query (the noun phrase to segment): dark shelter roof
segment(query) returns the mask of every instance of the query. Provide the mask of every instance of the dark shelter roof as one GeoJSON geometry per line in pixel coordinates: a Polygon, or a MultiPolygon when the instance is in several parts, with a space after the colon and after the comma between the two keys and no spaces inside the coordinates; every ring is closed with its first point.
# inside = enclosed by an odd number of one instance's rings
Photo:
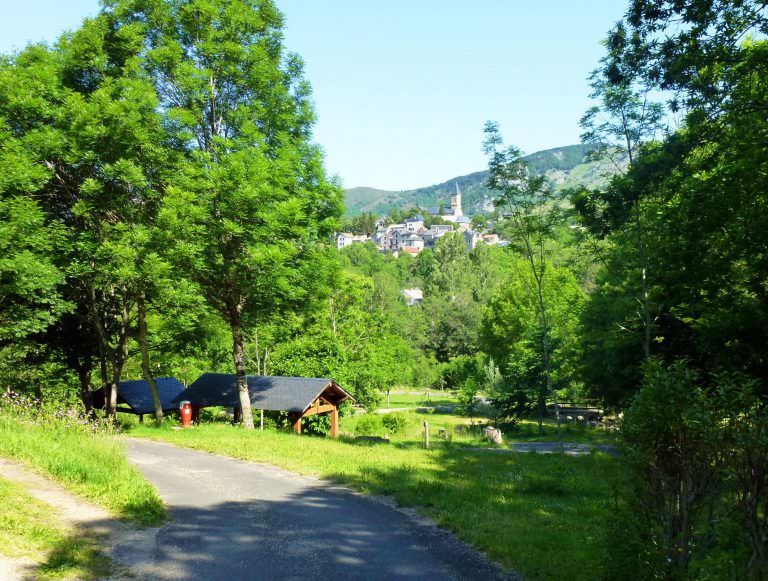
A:
{"type": "MultiPolygon", "coordinates": [[[[119,383],[117,401],[118,405],[123,404],[129,406],[130,410],[117,410],[120,411],[131,411],[136,414],[149,414],[154,413],[154,406],[149,385],[146,380],[130,380],[119,383]]],[[[178,409],[178,405],[173,403],[174,398],[186,389],[178,379],[171,377],[155,378],[155,380],[163,411],[168,411],[178,409]]],[[[105,398],[103,390],[98,390],[92,393],[94,407],[99,408],[105,407],[105,398]]]]}
{"type": "MultiPolygon", "coordinates": [[[[254,409],[304,412],[318,396],[328,389],[334,392],[338,401],[346,399],[355,400],[352,396],[331,380],[320,378],[286,377],[278,376],[246,376],[252,406],[254,409]]],[[[174,404],[187,399],[193,406],[206,407],[212,406],[233,407],[240,407],[240,403],[235,374],[205,373],[174,399],[174,404]]]]}

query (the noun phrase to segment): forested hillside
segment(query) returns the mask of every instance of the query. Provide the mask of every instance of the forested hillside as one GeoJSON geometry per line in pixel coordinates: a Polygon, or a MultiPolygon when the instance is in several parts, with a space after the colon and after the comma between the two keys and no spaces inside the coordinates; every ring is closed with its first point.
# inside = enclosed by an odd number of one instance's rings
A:
{"type": "MultiPolygon", "coordinates": [[[[345,206],[348,217],[370,212],[379,215],[383,215],[394,209],[422,206],[438,207],[440,203],[448,205],[457,183],[462,193],[462,203],[465,214],[488,213],[493,211],[494,192],[488,188],[488,170],[483,170],[468,175],[456,177],[439,184],[405,191],[389,191],[366,187],[358,187],[345,190],[345,206]]],[[[556,148],[533,153],[524,158],[534,173],[546,176],[548,182],[556,192],[567,188],[582,187],[592,188],[605,183],[609,177],[626,167],[626,158],[620,152],[614,160],[591,160],[589,154],[597,146],[580,144],[556,148]]]]}

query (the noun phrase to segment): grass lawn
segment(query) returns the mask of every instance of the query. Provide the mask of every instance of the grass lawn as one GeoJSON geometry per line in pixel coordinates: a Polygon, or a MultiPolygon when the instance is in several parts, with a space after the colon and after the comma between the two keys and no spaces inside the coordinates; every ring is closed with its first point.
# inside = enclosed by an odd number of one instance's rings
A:
{"type": "MultiPolygon", "coordinates": [[[[445,392],[431,392],[428,399],[423,391],[415,394],[391,394],[389,398],[389,407],[396,408],[436,406],[453,405],[458,404],[458,398],[445,392]]],[[[387,407],[387,398],[386,393],[382,393],[380,397],[380,407],[387,407]]]]}
{"type": "Polygon", "coordinates": [[[69,489],[103,506],[118,516],[134,524],[153,525],[162,522],[166,516],[165,506],[155,490],[136,469],[129,465],[121,443],[107,434],[89,432],[87,428],[68,427],[56,421],[37,423],[7,415],[0,414],[0,455],[17,459],[51,477],[69,489]]]}
{"type": "MultiPolygon", "coordinates": [[[[558,455],[473,453],[461,449],[462,443],[435,441],[432,450],[423,450],[417,441],[404,437],[389,444],[365,444],[351,440],[304,436],[274,431],[248,431],[225,424],[204,424],[189,430],[175,430],[135,425],[130,429],[130,435],[160,440],[243,459],[262,462],[340,482],[367,493],[390,495],[401,505],[415,507],[487,553],[491,558],[520,573],[527,579],[593,579],[602,577],[602,566],[611,541],[603,536],[610,513],[612,485],[619,480],[621,460],[598,454],[577,458],[558,455]]],[[[464,419],[446,416],[448,422],[464,419]]],[[[429,416],[430,424],[437,421],[435,416],[429,416]]]]}
{"type": "Polygon", "coordinates": [[[112,561],[99,551],[95,539],[75,533],[62,525],[58,520],[52,507],[28,495],[22,487],[0,477],[0,553],[13,557],[29,557],[41,564],[34,574],[36,579],[101,579],[112,573],[112,561]]]}
{"type": "MultiPolygon", "coordinates": [[[[453,414],[419,413],[415,411],[393,412],[406,417],[407,423],[405,430],[398,434],[389,434],[393,442],[422,440],[424,433],[423,423],[428,421],[431,441],[440,440],[440,430],[445,430],[453,444],[475,447],[487,447],[491,445],[482,437],[482,426],[494,424],[492,420],[484,417],[464,417],[453,414]]],[[[500,447],[507,448],[515,442],[548,442],[557,441],[557,432],[554,419],[546,418],[543,427],[543,434],[539,433],[537,420],[533,419],[522,419],[514,430],[504,430],[504,444],[500,447]]],[[[617,439],[615,434],[606,430],[572,422],[564,422],[561,426],[562,441],[571,443],[601,445],[606,444],[615,444],[617,439]]],[[[355,427],[364,415],[341,417],[340,428],[342,433],[355,433],[355,427]]],[[[384,429],[377,435],[384,435],[384,429]]]]}

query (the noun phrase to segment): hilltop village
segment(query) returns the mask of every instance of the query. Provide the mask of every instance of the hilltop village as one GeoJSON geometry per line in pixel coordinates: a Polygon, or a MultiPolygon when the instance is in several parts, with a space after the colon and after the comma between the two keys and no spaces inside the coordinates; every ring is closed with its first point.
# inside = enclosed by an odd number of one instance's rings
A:
{"type": "Polygon", "coordinates": [[[463,234],[468,250],[472,250],[481,242],[490,245],[505,245],[509,243],[501,240],[497,234],[472,230],[472,220],[463,214],[461,200],[461,191],[456,183],[456,191],[451,195],[450,208],[434,207],[419,207],[420,213],[408,218],[401,223],[387,224],[385,220],[378,221],[376,231],[371,235],[357,235],[346,232],[340,233],[337,238],[337,246],[338,250],[355,243],[364,243],[372,240],[382,253],[418,255],[425,249],[435,249],[438,239],[450,232],[459,232],[463,234]],[[429,229],[425,225],[424,213],[434,218],[439,218],[442,224],[432,224],[429,229]]]}

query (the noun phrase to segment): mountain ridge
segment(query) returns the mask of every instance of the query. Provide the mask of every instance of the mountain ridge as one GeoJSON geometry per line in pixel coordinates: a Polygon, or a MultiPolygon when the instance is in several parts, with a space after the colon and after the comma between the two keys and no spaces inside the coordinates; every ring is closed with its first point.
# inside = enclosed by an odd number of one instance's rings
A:
{"type": "MultiPolygon", "coordinates": [[[[353,216],[366,212],[383,215],[395,208],[399,208],[449,205],[451,196],[457,183],[462,193],[462,204],[465,214],[486,213],[493,211],[494,193],[487,187],[488,169],[452,178],[441,183],[408,190],[394,191],[362,186],[345,190],[345,203],[347,216],[353,216]]],[[[536,175],[545,174],[555,192],[576,186],[595,187],[605,183],[609,176],[619,171],[607,161],[590,161],[588,156],[595,146],[577,144],[548,149],[533,153],[523,157],[536,175]]]]}

